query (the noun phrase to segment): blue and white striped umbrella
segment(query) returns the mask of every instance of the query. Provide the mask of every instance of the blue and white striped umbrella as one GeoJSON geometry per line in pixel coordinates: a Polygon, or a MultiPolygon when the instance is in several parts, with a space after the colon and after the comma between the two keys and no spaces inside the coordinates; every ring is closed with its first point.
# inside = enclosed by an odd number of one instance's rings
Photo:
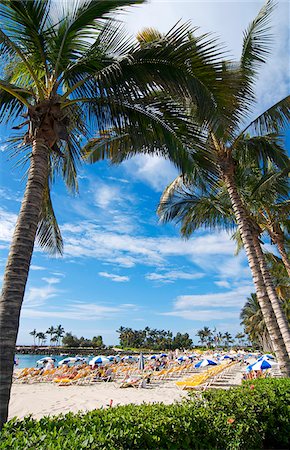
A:
{"type": "Polygon", "coordinates": [[[182,361],[187,361],[188,359],[188,357],[186,356],[181,356],[177,358],[177,361],[184,362],[182,361]]]}
{"type": "Polygon", "coordinates": [[[126,355],[128,356],[124,356],[124,357],[120,359],[123,361],[131,362],[136,361],[136,358],[135,357],[131,355],[126,355]]]}
{"type": "Polygon", "coordinates": [[[148,358],[151,359],[157,359],[160,357],[157,355],[152,355],[148,358]]]}
{"type": "Polygon", "coordinates": [[[162,359],[162,357],[167,357],[168,355],[164,353],[162,353],[159,355],[162,359]]]}
{"type": "Polygon", "coordinates": [[[109,364],[111,362],[106,356],[100,355],[93,358],[89,361],[89,365],[93,365],[98,364],[102,365],[105,364],[109,364]]]}
{"type": "Polygon", "coordinates": [[[49,357],[44,357],[40,359],[35,363],[38,365],[42,365],[47,363],[48,362],[53,363],[55,362],[55,358],[49,357]]]}
{"type": "Polygon", "coordinates": [[[267,354],[262,355],[259,359],[258,357],[258,361],[263,360],[273,360],[275,359],[273,355],[267,354]]]}
{"type": "Polygon", "coordinates": [[[233,358],[228,355],[225,355],[221,357],[220,358],[221,361],[227,359],[231,359],[233,358]]]}
{"type": "Polygon", "coordinates": [[[253,370],[255,371],[268,369],[272,367],[272,364],[268,361],[266,359],[262,359],[262,360],[256,362],[250,365],[246,368],[246,371],[249,372],[253,370]]]}
{"type": "Polygon", "coordinates": [[[211,365],[217,365],[217,363],[211,360],[207,359],[203,359],[200,361],[196,364],[195,363],[195,368],[206,367],[204,366],[211,365]]]}

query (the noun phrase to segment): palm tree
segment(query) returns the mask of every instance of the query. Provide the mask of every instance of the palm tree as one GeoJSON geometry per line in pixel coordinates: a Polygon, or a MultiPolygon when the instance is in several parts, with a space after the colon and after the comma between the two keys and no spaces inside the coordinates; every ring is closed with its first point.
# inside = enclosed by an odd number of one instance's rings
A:
{"type": "Polygon", "coordinates": [[[46,336],[45,333],[41,332],[38,332],[36,335],[36,336],[38,340],[38,345],[43,345],[46,340],[46,336]]]}
{"type": "MultiPolygon", "coordinates": [[[[14,122],[17,135],[12,140],[13,145],[20,142],[13,154],[29,164],[28,177],[24,196],[14,233],[5,271],[0,302],[1,389],[0,428],[6,420],[13,368],[13,356],[19,325],[19,318],[34,244],[36,237],[41,246],[52,252],[62,253],[62,239],[53,210],[50,195],[50,188],[57,174],[62,174],[69,191],[77,192],[77,169],[84,156],[83,145],[89,137],[96,133],[102,141],[108,130],[113,129],[134,147],[147,146],[147,135],[154,141],[154,149],[161,148],[182,167],[184,159],[183,145],[176,131],[189,121],[183,116],[178,116],[179,108],[175,101],[169,101],[169,95],[184,96],[203,106],[202,113],[208,116],[212,109],[213,101],[209,87],[215,84],[215,60],[219,51],[213,49],[211,40],[205,38],[196,40],[192,46],[192,31],[188,25],[177,26],[164,37],[157,37],[150,42],[131,43],[125,36],[119,22],[112,20],[111,14],[118,8],[141,2],[145,0],[90,0],[59,3],[48,0],[0,0],[0,50],[6,63],[1,72],[3,76],[0,80],[0,121],[14,122]],[[159,95],[161,87],[167,91],[166,103],[159,95]],[[25,121],[19,124],[21,115],[25,117],[25,121]],[[129,137],[132,131],[135,139],[129,137]]],[[[191,131],[199,143],[200,135],[199,129],[191,127],[191,131]]]]}
{"type": "Polygon", "coordinates": [[[242,310],[240,315],[241,323],[244,327],[245,332],[249,337],[250,341],[255,345],[259,345],[263,350],[264,352],[268,351],[272,351],[272,346],[271,342],[262,313],[261,309],[258,302],[256,294],[251,294],[251,296],[247,298],[247,300],[242,310]]]}
{"type": "Polygon", "coordinates": [[[60,344],[61,340],[64,335],[65,331],[63,327],[60,325],[59,325],[55,328],[54,333],[57,338],[57,342],[59,346],[60,344]]]}
{"type": "Polygon", "coordinates": [[[233,339],[230,333],[229,332],[225,332],[223,335],[223,338],[225,346],[228,347],[230,346],[230,343],[233,343],[233,339]]]}
{"type": "MultiPolygon", "coordinates": [[[[241,58],[238,63],[224,62],[223,67],[219,75],[220,86],[227,89],[229,94],[226,101],[216,85],[213,94],[214,102],[211,116],[207,121],[204,112],[187,102],[188,110],[193,113],[193,124],[202,126],[204,134],[204,142],[199,142],[199,152],[194,154],[195,163],[199,159],[203,165],[201,170],[194,168],[194,178],[200,178],[206,176],[204,182],[219,178],[225,183],[247,256],[258,298],[282,371],[290,376],[290,330],[273,285],[258,238],[255,227],[250,219],[246,206],[242,201],[236,185],[236,168],[246,155],[250,155],[258,161],[271,161],[282,168],[289,167],[289,159],[273,135],[287,124],[290,116],[290,96],[283,99],[268,109],[245,127],[244,123],[256,101],[254,94],[253,86],[258,76],[258,70],[261,65],[266,62],[266,57],[269,52],[269,44],[270,40],[268,23],[274,6],[273,0],[268,0],[245,32],[241,58]],[[208,158],[204,158],[207,152],[208,158]]],[[[99,148],[96,142],[95,154],[96,160],[108,155],[114,162],[119,162],[137,152],[131,141],[125,142],[121,148],[117,145],[118,139],[114,137],[114,145],[109,142],[102,155],[98,154],[99,148]]],[[[188,152],[186,162],[191,175],[193,171],[192,152],[188,152]]],[[[154,154],[154,148],[142,150],[154,154]]],[[[162,153],[167,157],[172,157],[166,152],[162,153]]]]}
{"type": "Polygon", "coordinates": [[[212,336],[212,332],[209,327],[206,327],[206,326],[202,329],[197,331],[196,335],[198,336],[200,341],[202,345],[206,344],[208,346],[210,345],[212,336]]]}
{"type": "Polygon", "coordinates": [[[246,336],[244,333],[240,332],[236,334],[235,339],[237,339],[238,343],[239,346],[240,344],[240,347],[243,343],[243,341],[246,336]]]}
{"type": "Polygon", "coordinates": [[[50,343],[51,343],[53,335],[55,334],[55,330],[53,326],[51,326],[51,328],[50,326],[46,332],[46,334],[50,335],[50,343]]]}
{"type": "Polygon", "coordinates": [[[56,345],[58,341],[58,337],[54,335],[54,336],[51,337],[50,342],[51,343],[55,343],[56,345]]]}
{"type": "Polygon", "coordinates": [[[33,340],[34,344],[33,343],[34,347],[36,345],[36,341],[35,341],[37,333],[36,329],[34,329],[34,330],[29,333],[29,334],[33,336],[33,340]]]}

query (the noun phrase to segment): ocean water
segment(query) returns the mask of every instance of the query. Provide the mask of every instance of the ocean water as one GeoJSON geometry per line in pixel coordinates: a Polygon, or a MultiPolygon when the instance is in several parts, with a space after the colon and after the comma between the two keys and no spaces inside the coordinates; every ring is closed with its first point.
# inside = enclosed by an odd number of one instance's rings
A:
{"type": "MultiPolygon", "coordinates": [[[[56,362],[57,363],[66,357],[64,356],[52,355],[48,354],[46,355],[40,354],[16,354],[15,357],[19,364],[14,367],[18,369],[36,367],[36,362],[40,359],[46,357],[51,357],[55,358],[56,362]]],[[[88,360],[91,358],[89,356],[88,360]]]]}

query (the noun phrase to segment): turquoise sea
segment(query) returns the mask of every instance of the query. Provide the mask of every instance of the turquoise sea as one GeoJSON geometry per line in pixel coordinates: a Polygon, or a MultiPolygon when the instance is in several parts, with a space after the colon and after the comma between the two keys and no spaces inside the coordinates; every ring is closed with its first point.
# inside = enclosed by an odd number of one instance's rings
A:
{"type": "MultiPolygon", "coordinates": [[[[38,354],[16,354],[15,357],[19,364],[14,367],[18,369],[36,367],[36,362],[40,359],[46,357],[51,357],[55,358],[56,362],[58,362],[66,357],[65,356],[65,355],[60,356],[47,354],[48,355],[38,354]]],[[[90,359],[89,357],[88,360],[90,359]]]]}

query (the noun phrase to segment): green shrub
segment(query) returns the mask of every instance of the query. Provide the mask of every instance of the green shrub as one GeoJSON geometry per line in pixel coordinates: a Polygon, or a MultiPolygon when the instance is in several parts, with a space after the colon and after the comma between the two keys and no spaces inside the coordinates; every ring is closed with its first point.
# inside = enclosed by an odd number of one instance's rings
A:
{"type": "Polygon", "coordinates": [[[190,400],[170,405],[157,404],[149,405],[129,405],[86,413],[72,414],[43,418],[38,421],[28,417],[21,421],[14,419],[6,424],[0,436],[0,449],[67,450],[92,449],[120,450],[125,449],[193,449],[202,450],[221,449],[234,450],[238,449],[289,448],[290,426],[289,410],[290,406],[290,379],[271,379],[269,380],[258,380],[227,391],[217,390],[205,391],[201,397],[193,396],[190,400]]]}

